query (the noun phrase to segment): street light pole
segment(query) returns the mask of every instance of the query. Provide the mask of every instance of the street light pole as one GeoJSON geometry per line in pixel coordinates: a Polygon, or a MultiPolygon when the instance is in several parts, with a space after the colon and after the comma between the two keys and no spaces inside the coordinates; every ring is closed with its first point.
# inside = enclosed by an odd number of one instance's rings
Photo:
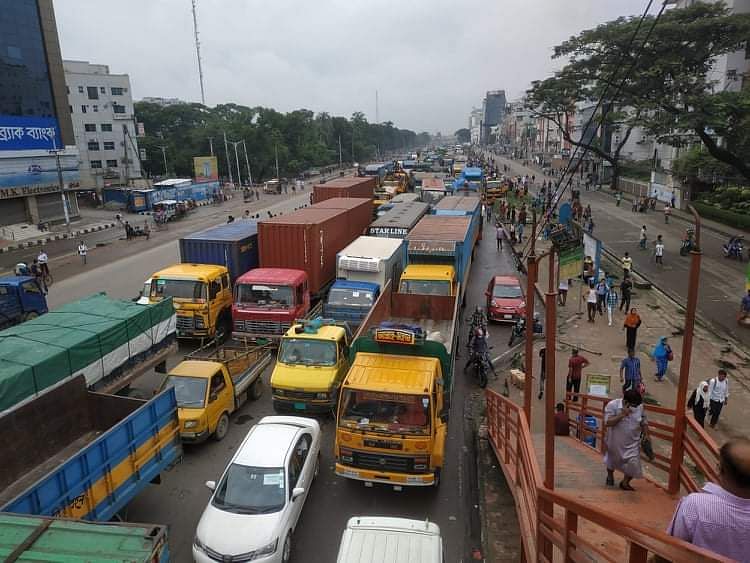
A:
{"type": "Polygon", "coordinates": [[[60,160],[60,152],[65,149],[62,149],[55,148],[49,152],[52,152],[55,156],[57,173],[58,177],[58,183],[60,191],[66,227],[66,231],[70,232],[70,219],[67,199],[66,197],[61,163],[60,160]]]}
{"type": "Polygon", "coordinates": [[[533,389],[533,345],[534,333],[533,329],[535,300],[535,286],[537,279],[537,265],[535,251],[536,227],[536,210],[532,209],[532,223],[530,247],[527,266],[526,316],[525,343],[525,368],[524,391],[524,401],[523,406],[525,415],[530,429],[531,429],[531,409],[533,389]]]}
{"type": "Polygon", "coordinates": [[[168,171],[166,155],[166,151],[167,147],[163,145],[159,146],[160,150],[161,149],[163,157],[164,169],[164,173],[165,177],[168,175],[168,171]]]}
{"type": "Polygon", "coordinates": [[[238,148],[237,150],[238,145],[242,143],[242,141],[230,141],[230,143],[234,146],[236,166],[237,166],[238,182],[239,185],[242,186],[242,180],[241,176],[239,159],[238,154],[238,148]]]}
{"type": "Polygon", "coordinates": [[[228,147],[228,143],[227,139],[226,132],[223,132],[223,135],[225,147],[225,151],[227,163],[227,167],[229,178],[230,184],[233,184],[233,180],[231,166],[231,162],[228,147]]]}
{"type": "Polygon", "coordinates": [[[244,139],[243,138],[242,142],[247,170],[248,182],[251,188],[253,184],[252,178],[251,171],[249,163],[248,155],[246,147],[246,143],[244,139]]]}

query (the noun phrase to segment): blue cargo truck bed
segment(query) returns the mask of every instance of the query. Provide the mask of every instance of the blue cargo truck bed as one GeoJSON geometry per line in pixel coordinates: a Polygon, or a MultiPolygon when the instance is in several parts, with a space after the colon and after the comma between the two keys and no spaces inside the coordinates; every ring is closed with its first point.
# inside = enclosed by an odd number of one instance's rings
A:
{"type": "Polygon", "coordinates": [[[45,392],[30,402],[0,417],[0,424],[9,430],[0,447],[3,470],[0,474],[0,511],[98,521],[109,521],[150,483],[157,480],[162,472],[182,458],[176,398],[173,388],[166,390],[148,401],[87,391],[83,376],[79,376],[45,392]]]}
{"type": "Polygon", "coordinates": [[[227,267],[232,283],[241,275],[259,266],[258,247],[258,229],[256,221],[239,220],[189,235],[179,240],[180,260],[183,263],[213,264],[227,267]]]}

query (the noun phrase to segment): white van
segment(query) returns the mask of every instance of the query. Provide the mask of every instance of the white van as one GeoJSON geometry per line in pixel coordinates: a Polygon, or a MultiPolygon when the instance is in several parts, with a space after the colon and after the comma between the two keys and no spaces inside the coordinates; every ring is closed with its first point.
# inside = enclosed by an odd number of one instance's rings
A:
{"type": "Polygon", "coordinates": [[[439,527],[432,522],[400,518],[356,516],[349,519],[342,538],[337,563],[444,563],[442,541],[439,527]]]}

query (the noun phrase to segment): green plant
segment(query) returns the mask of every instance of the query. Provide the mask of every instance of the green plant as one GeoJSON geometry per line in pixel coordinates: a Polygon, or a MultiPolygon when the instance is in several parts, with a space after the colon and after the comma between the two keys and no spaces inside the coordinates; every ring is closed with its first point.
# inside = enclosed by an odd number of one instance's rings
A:
{"type": "Polygon", "coordinates": [[[741,229],[750,229],[750,214],[746,213],[740,213],[726,209],[721,208],[701,201],[693,201],[693,205],[703,218],[716,220],[729,226],[741,229]]]}

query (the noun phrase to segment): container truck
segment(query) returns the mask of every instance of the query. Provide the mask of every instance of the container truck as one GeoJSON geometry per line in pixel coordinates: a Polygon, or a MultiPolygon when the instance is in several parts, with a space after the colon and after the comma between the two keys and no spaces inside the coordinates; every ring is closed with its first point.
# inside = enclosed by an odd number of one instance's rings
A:
{"type": "Polygon", "coordinates": [[[169,561],[168,531],[166,526],[117,522],[93,522],[5,513],[0,513],[0,559],[7,562],[46,561],[115,562],[142,563],[165,563],[169,561]]]}
{"type": "Polygon", "coordinates": [[[356,335],[350,349],[351,366],[341,388],[337,410],[335,448],[335,471],[337,475],[370,483],[377,482],[391,485],[398,489],[404,486],[438,486],[445,459],[447,428],[453,384],[454,359],[458,344],[457,325],[459,301],[455,295],[425,295],[394,293],[387,287],[356,335]]]}
{"type": "MultiPolygon", "coordinates": [[[[478,193],[470,193],[466,195],[460,195],[449,196],[442,199],[434,206],[432,213],[439,216],[464,216],[471,217],[472,221],[471,227],[475,235],[473,245],[482,240],[483,224],[482,204],[478,193]]],[[[467,192],[459,192],[463,194],[467,192]]]]}
{"type": "Polygon", "coordinates": [[[154,305],[139,305],[130,301],[110,299],[104,294],[97,294],[76,302],[71,302],[40,317],[0,332],[0,414],[34,400],[47,389],[82,374],[90,390],[106,393],[122,392],[139,376],[155,368],[163,367],[168,356],[176,350],[174,310],[170,300],[154,305]]]}
{"type": "Polygon", "coordinates": [[[311,206],[314,209],[331,209],[345,211],[347,216],[347,236],[353,239],[363,234],[373,218],[373,203],[372,199],[357,198],[346,198],[338,197],[325,200],[311,206]]]}
{"type": "Polygon", "coordinates": [[[375,177],[371,176],[364,177],[346,177],[334,179],[323,183],[313,185],[313,194],[312,203],[315,204],[333,198],[359,198],[372,199],[377,182],[375,177]]]}
{"type": "Polygon", "coordinates": [[[174,388],[176,396],[180,428],[180,436],[183,442],[203,442],[210,436],[219,441],[225,437],[229,429],[229,417],[250,398],[257,400],[262,394],[262,372],[272,363],[272,349],[267,346],[256,346],[245,340],[235,338],[224,343],[214,341],[192,352],[168,373],[162,389],[174,388]]]}
{"type": "Polygon", "coordinates": [[[36,278],[28,276],[9,276],[0,278],[0,328],[11,326],[36,318],[46,313],[48,309],[45,294],[36,278]]]}
{"type": "Polygon", "coordinates": [[[396,205],[375,220],[368,228],[367,235],[374,237],[381,237],[403,239],[427,212],[429,208],[428,204],[416,201],[400,203],[396,205]]]}
{"type": "Polygon", "coordinates": [[[428,215],[423,217],[406,237],[407,249],[407,265],[401,277],[399,288],[399,293],[406,293],[427,295],[458,296],[463,301],[464,291],[472,261],[473,243],[476,238],[474,230],[476,225],[469,216],[446,216],[428,215]]]}
{"type": "Polygon", "coordinates": [[[323,309],[324,316],[348,323],[355,329],[362,322],[387,282],[397,284],[405,263],[405,246],[400,239],[361,236],[340,252],[337,258],[337,279],[332,286],[323,309]]]}
{"type": "Polygon", "coordinates": [[[88,391],[83,375],[79,375],[0,417],[0,426],[9,430],[0,446],[0,457],[3,461],[3,470],[0,474],[0,511],[5,512],[104,521],[112,519],[141,491],[151,482],[158,482],[162,472],[182,458],[176,397],[173,389],[168,389],[148,401],[88,391]]]}
{"type": "Polygon", "coordinates": [[[226,267],[230,276],[230,280],[233,284],[240,275],[259,265],[258,254],[258,230],[256,221],[239,220],[191,234],[179,240],[180,262],[184,264],[212,264],[226,267]]]}

